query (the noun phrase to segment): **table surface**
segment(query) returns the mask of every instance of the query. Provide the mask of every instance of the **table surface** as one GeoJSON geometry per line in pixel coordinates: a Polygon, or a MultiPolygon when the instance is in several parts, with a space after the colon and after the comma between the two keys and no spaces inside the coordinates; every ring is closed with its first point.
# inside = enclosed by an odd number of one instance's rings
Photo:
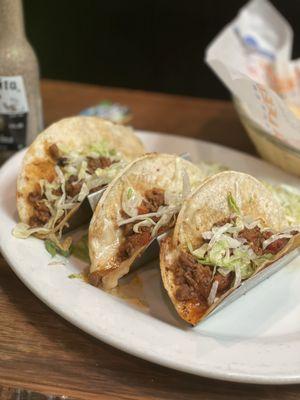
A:
{"type": "MultiPolygon", "coordinates": [[[[250,385],[222,382],[178,372],[144,361],[115,349],[91,337],[58,316],[31,293],[14,274],[4,260],[0,258],[0,399],[44,399],[46,394],[84,399],[190,399],[297,399],[300,395],[300,385],[280,386],[250,385]]],[[[128,105],[132,110],[134,117],[132,123],[135,128],[184,135],[224,144],[251,153],[256,153],[242,128],[230,102],[209,100],[88,85],[55,81],[42,81],[42,93],[46,126],[63,117],[78,113],[82,109],[105,99],[116,101],[128,105]]]]}

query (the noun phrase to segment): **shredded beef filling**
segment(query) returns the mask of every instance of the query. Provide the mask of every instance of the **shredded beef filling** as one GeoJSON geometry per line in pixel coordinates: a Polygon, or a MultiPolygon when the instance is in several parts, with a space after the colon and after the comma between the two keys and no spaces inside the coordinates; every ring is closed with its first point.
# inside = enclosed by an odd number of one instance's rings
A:
{"type": "MultiPolygon", "coordinates": [[[[117,257],[120,262],[121,262],[129,258],[139,249],[147,244],[151,241],[151,234],[153,227],[140,227],[139,232],[137,233],[133,231],[134,223],[129,223],[122,226],[124,240],[119,249],[117,257]]],[[[164,190],[158,188],[154,188],[146,191],[144,195],[145,198],[138,207],[138,214],[140,215],[155,212],[159,209],[159,207],[165,205],[164,194],[164,190]]],[[[171,222],[168,226],[164,226],[159,229],[158,233],[161,234],[175,223],[175,218],[173,218],[171,222]]],[[[130,217],[121,209],[121,214],[124,219],[130,217]]],[[[153,221],[157,222],[159,218],[153,217],[153,221]]]]}

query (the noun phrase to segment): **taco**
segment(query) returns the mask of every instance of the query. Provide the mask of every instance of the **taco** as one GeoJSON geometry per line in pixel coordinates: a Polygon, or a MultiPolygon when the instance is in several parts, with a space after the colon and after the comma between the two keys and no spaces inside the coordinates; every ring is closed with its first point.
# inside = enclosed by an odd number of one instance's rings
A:
{"type": "Polygon", "coordinates": [[[288,226],[283,210],[270,191],[254,178],[246,174],[230,171],[218,174],[206,180],[185,200],[179,213],[173,235],[168,237],[161,243],[160,258],[161,273],[164,286],[180,317],[189,323],[195,325],[211,312],[221,301],[244,281],[266,267],[272,268],[272,263],[288,252],[300,245],[299,228],[288,226]]]}
{"type": "Polygon", "coordinates": [[[17,225],[14,231],[15,236],[25,238],[32,234],[40,238],[51,238],[55,240],[61,236],[62,231],[70,217],[78,208],[88,194],[97,190],[109,183],[127,163],[144,153],[144,147],[131,129],[123,126],[114,124],[96,117],[77,116],[60,120],[49,127],[38,136],[26,152],[17,183],[17,208],[21,223],[17,225]]]}
{"type": "Polygon", "coordinates": [[[183,200],[189,193],[191,188],[195,188],[203,178],[201,170],[192,163],[174,155],[164,154],[147,154],[128,165],[110,185],[99,202],[92,218],[89,230],[89,251],[91,260],[90,281],[94,286],[102,286],[106,289],[110,289],[118,285],[118,280],[128,272],[135,259],[140,255],[153,238],[173,227],[183,200]]]}

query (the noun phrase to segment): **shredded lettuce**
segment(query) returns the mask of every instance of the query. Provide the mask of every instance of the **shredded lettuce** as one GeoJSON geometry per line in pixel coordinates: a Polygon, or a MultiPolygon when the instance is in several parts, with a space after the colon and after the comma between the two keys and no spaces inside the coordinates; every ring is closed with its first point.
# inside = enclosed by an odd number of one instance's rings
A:
{"type": "MultiPolygon", "coordinates": [[[[179,212],[180,208],[181,207],[173,207],[163,206],[158,209],[157,212],[154,212],[145,214],[141,214],[131,217],[127,219],[120,219],[118,223],[119,227],[127,224],[130,223],[138,221],[148,219],[146,218],[159,217],[167,213],[172,213],[173,215],[179,212]]],[[[125,210],[124,211],[127,213],[125,210]]]]}
{"type": "Polygon", "coordinates": [[[53,257],[58,254],[63,256],[64,257],[69,257],[71,253],[71,248],[67,249],[69,250],[64,250],[53,241],[49,239],[48,239],[44,241],[45,247],[49,254],[53,257]]]}
{"type": "Polygon", "coordinates": [[[128,188],[127,193],[127,198],[128,200],[132,197],[133,193],[134,192],[132,188],[130,188],[132,187],[128,188]]]}
{"type": "Polygon", "coordinates": [[[68,275],[68,278],[71,279],[79,279],[84,280],[84,275],[81,273],[75,273],[68,275]]]}
{"type": "Polygon", "coordinates": [[[137,223],[133,226],[133,230],[135,233],[139,233],[140,226],[141,227],[152,227],[150,226],[155,225],[155,222],[150,218],[146,218],[146,219],[141,221],[137,223]]]}
{"type": "Polygon", "coordinates": [[[228,205],[231,211],[234,213],[239,215],[240,214],[240,210],[234,198],[230,192],[229,192],[227,197],[228,205]]]}
{"type": "Polygon", "coordinates": [[[207,297],[207,302],[209,306],[213,304],[216,297],[217,292],[219,283],[218,281],[214,281],[211,288],[208,298],[207,297]]]}

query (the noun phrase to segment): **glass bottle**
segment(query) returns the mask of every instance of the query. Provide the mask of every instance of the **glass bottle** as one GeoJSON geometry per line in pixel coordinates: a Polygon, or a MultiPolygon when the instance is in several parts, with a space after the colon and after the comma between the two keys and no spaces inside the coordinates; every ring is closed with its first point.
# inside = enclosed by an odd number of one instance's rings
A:
{"type": "Polygon", "coordinates": [[[24,26],[23,10],[21,0],[0,0],[0,162],[7,158],[16,151],[31,143],[43,127],[42,108],[39,81],[39,68],[36,56],[26,37],[24,26]]]}

